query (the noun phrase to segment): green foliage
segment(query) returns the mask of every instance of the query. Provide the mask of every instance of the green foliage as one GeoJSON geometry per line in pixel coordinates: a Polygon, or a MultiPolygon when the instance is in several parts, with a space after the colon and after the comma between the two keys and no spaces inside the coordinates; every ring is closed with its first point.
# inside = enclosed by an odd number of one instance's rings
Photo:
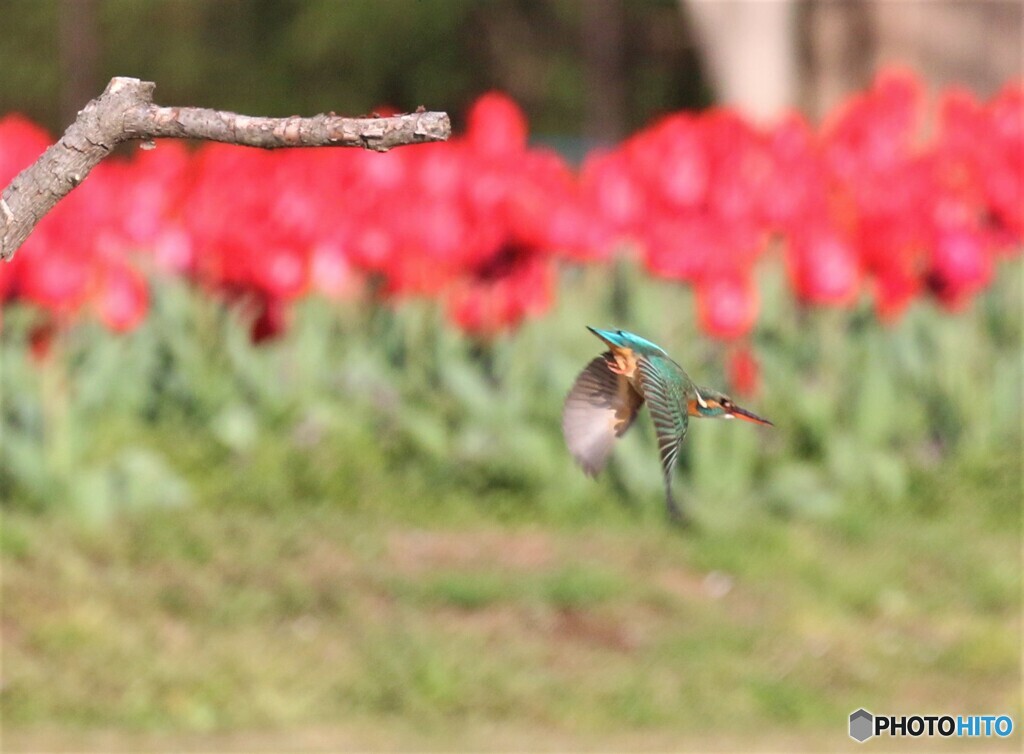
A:
{"type": "Polygon", "coordinates": [[[560,402],[576,373],[600,346],[582,325],[628,327],[666,346],[701,382],[721,386],[725,350],[696,336],[688,293],[630,270],[568,269],[556,311],[489,345],[466,342],[424,302],[407,302],[395,309],[311,300],[297,307],[287,336],[258,348],[248,342],[246,317],[170,280],[156,284],[153,312],[139,331],[117,339],[90,325],[68,329],[41,363],[29,356],[30,312],[6,310],[0,352],[0,483],[4,638],[3,725],[31,749],[58,747],[32,731],[110,729],[168,735],[342,727],[342,739],[390,749],[428,738],[445,749],[477,727],[510,726],[509,748],[528,748],[538,738],[637,748],[650,739],[608,738],[632,730],[676,748],[682,734],[704,749],[732,735],[739,749],[764,736],[820,731],[821,748],[833,745],[849,710],[865,704],[894,710],[912,700],[924,710],[1019,710],[1021,481],[1020,292],[1016,266],[969,311],[949,316],[922,304],[896,325],[881,327],[865,312],[800,311],[785,303],[771,269],[762,278],[766,317],[755,341],[764,376],[760,396],[742,401],[777,422],[774,430],[724,422],[694,421],[677,484],[699,527],[683,535],[665,525],[657,450],[645,419],[620,442],[608,471],[595,483],[574,468],[559,435],[560,402]]]}
{"type": "Polygon", "coordinates": [[[730,531],[709,530],[686,539],[666,530],[660,519],[541,528],[494,523],[491,516],[421,523],[371,510],[168,509],[123,515],[99,527],[58,517],[7,513],[2,527],[5,640],[4,735],[30,735],[35,726],[62,726],[73,737],[93,728],[176,734],[340,726],[343,739],[362,726],[408,727],[415,742],[434,735],[450,748],[469,724],[512,726],[517,735],[600,735],[665,731],[706,740],[739,735],[741,742],[809,728],[834,741],[849,710],[867,702],[889,708],[911,699],[931,709],[955,709],[965,698],[982,708],[1017,710],[1019,695],[1020,530],[967,515],[992,488],[949,467],[928,483],[927,496],[950,514],[933,518],[897,508],[884,519],[861,516],[868,537],[849,537],[843,527],[781,520],[757,511],[730,531]]]}
{"type": "MultiPolygon", "coordinates": [[[[642,332],[665,346],[702,382],[721,385],[725,350],[698,337],[689,315],[688,295],[675,286],[646,280],[626,268],[614,273],[567,269],[562,301],[554,313],[490,344],[470,343],[444,324],[431,304],[413,300],[393,309],[310,299],[296,307],[290,332],[278,341],[257,347],[249,343],[245,309],[229,309],[172,280],[156,284],[154,310],[139,331],[118,339],[86,324],[61,332],[46,360],[36,361],[27,344],[33,320],[28,311],[12,311],[6,317],[2,348],[4,389],[0,490],[8,507],[71,511],[102,519],[117,511],[194,504],[278,509],[297,505],[413,509],[428,517],[441,507],[482,509],[497,517],[573,521],[604,515],[659,515],[660,479],[650,429],[643,420],[618,446],[607,476],[596,484],[583,478],[563,450],[559,417],[562,399],[575,374],[599,347],[583,324],[613,324],[642,332]],[[612,290],[624,312],[609,322],[612,290]]],[[[835,520],[859,504],[883,511],[919,500],[911,488],[912,475],[958,460],[1008,456],[1021,443],[1020,322],[1011,314],[1020,298],[1011,274],[971,311],[950,317],[920,305],[898,324],[884,328],[862,313],[793,310],[784,300],[771,270],[763,276],[768,315],[753,345],[764,366],[761,396],[743,400],[777,423],[774,431],[715,421],[696,421],[685,444],[680,493],[709,524],[729,528],[753,506],[808,520],[835,520]]]]}

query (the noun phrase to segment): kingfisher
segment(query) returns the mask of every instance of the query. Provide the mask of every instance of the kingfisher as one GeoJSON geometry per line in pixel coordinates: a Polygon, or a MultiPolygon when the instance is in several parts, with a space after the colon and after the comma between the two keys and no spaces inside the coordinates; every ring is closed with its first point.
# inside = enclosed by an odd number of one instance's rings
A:
{"type": "Polygon", "coordinates": [[[689,418],[737,418],[761,425],[775,426],[771,422],[739,406],[723,393],[713,389],[696,385],[681,366],[659,346],[635,334],[621,330],[602,330],[587,326],[589,330],[607,345],[609,350],[592,360],[576,379],[565,401],[562,426],[567,445],[574,458],[588,476],[596,476],[605,466],[615,441],[629,429],[644,403],[648,404],[657,437],[664,479],[666,502],[669,518],[676,523],[686,522],[683,513],[672,493],[672,479],[681,446],[687,431],[689,418]]]}

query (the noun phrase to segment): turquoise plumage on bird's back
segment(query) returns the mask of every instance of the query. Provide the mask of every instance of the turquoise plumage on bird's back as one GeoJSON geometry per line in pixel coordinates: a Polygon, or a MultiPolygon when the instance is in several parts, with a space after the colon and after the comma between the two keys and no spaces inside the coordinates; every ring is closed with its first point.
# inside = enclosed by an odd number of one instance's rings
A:
{"type": "Polygon", "coordinates": [[[587,326],[589,330],[612,347],[635,350],[638,355],[646,355],[659,354],[667,357],[668,355],[660,346],[637,335],[624,330],[603,330],[587,326]]]}
{"type": "Polygon", "coordinates": [[[614,373],[625,377],[634,389],[642,393],[637,367],[638,359],[658,357],[670,360],[667,354],[661,347],[634,334],[623,330],[601,330],[588,326],[588,329],[603,341],[609,345],[611,357],[608,361],[608,366],[614,373]]]}
{"type": "Polygon", "coordinates": [[[692,383],[670,358],[654,356],[640,361],[638,368],[642,395],[648,403],[657,438],[664,479],[666,502],[670,517],[674,520],[681,519],[682,514],[672,493],[672,480],[679,453],[688,428],[688,392],[692,392],[692,383]]]}

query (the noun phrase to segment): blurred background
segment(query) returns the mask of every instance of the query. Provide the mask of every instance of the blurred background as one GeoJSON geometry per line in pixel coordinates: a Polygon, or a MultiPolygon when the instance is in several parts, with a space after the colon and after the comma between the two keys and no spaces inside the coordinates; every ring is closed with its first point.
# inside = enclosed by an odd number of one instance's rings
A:
{"type": "MultiPolygon", "coordinates": [[[[270,115],[448,110],[455,126],[453,141],[377,154],[321,149],[268,153],[220,145],[160,142],[155,150],[120,149],[47,217],[10,264],[0,264],[0,458],[3,746],[6,750],[201,748],[822,750],[846,747],[848,713],[1021,715],[1022,286],[1020,254],[1024,237],[1024,5],[1018,2],[780,2],[357,0],[7,0],[0,32],[0,185],[31,163],[115,74],[156,81],[156,102],[270,115]],[[666,525],[655,437],[643,416],[596,483],[576,469],[560,438],[560,405],[576,374],[601,348],[584,325],[624,327],[663,345],[701,384],[717,386],[776,423],[774,430],[692,421],[676,484],[698,527],[680,532],[666,525]]],[[[1020,733],[986,745],[1018,749],[1020,733]]]]}

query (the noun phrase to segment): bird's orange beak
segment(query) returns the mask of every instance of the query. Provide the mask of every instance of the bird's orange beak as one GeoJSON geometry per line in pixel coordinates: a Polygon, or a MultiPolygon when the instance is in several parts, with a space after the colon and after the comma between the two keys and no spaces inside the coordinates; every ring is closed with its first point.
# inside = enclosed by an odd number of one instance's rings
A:
{"type": "Polygon", "coordinates": [[[733,416],[752,423],[770,426],[775,426],[772,422],[740,407],[734,405],[729,413],[733,416]]]}

